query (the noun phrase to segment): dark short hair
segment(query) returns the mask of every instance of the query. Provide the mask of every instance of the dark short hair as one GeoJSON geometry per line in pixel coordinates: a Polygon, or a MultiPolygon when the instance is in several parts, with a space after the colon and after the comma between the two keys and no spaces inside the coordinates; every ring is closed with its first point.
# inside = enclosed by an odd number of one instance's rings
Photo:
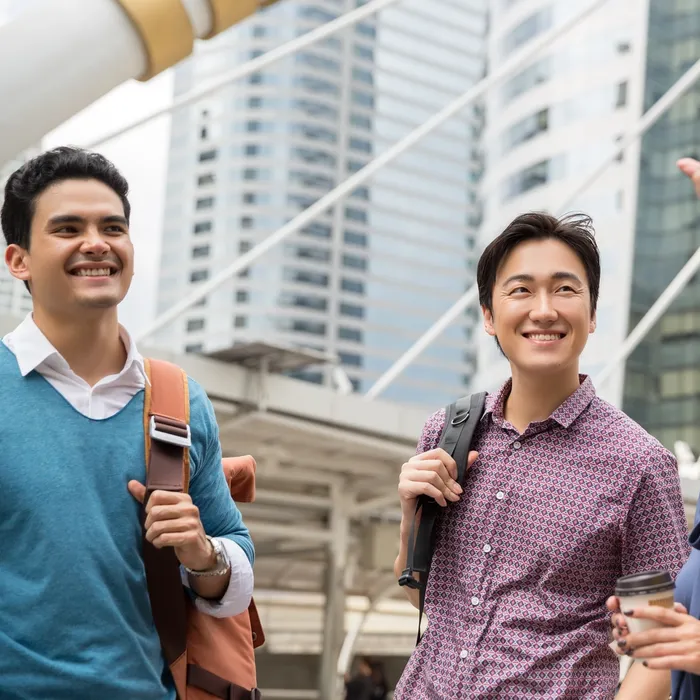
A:
{"type": "Polygon", "coordinates": [[[520,244],[527,241],[551,239],[559,241],[571,248],[580,259],[585,269],[589,288],[592,312],[596,311],[600,284],[600,256],[595,237],[591,218],[583,214],[573,214],[560,218],[541,212],[530,212],[516,217],[486,248],[480,258],[477,270],[477,280],[480,304],[492,312],[493,290],[498,272],[511,251],[520,244]]]}
{"type": "Polygon", "coordinates": [[[130,217],[130,205],[128,199],[128,183],[115,166],[101,154],[74,147],[63,146],[45,152],[26,162],[9,177],[5,187],[5,196],[0,217],[0,221],[5,239],[8,245],[15,244],[29,250],[31,225],[35,210],[36,200],[46,189],[55,184],[70,179],[91,179],[98,180],[112,189],[121,199],[127,221],[130,217]]]}

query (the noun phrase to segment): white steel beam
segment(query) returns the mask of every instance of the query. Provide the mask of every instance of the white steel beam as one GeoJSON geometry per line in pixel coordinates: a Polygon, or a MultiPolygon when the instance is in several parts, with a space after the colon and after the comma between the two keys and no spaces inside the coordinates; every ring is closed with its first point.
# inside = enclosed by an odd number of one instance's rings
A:
{"type": "MultiPolygon", "coordinates": [[[[563,215],[569,206],[602,175],[618,155],[650,129],[700,78],[700,61],[698,61],[645,113],[619,145],[591,174],[586,176],[566,197],[557,211],[563,215]]],[[[478,301],[478,289],[476,283],[413,344],[375,383],[364,396],[369,400],[376,398],[428,347],[470,306],[478,301]]],[[[615,361],[616,365],[630,354],[642,339],[643,334],[627,352],[627,345],[621,346],[620,358],[615,361]]],[[[605,369],[600,375],[605,381],[609,373],[605,369]]],[[[685,279],[684,268],[679,274],[677,279],[685,279]]],[[[660,311],[661,315],[673,299],[660,311]]],[[[650,328],[643,327],[644,335],[650,328]]],[[[681,286],[673,298],[682,290],[681,286]]],[[[688,277],[682,285],[686,285],[688,277]]]]}
{"type": "Polygon", "coordinates": [[[545,33],[486,77],[364,167],[253,248],[248,252],[239,257],[217,274],[156,319],[147,329],[137,336],[136,341],[140,342],[170,323],[196,303],[217,289],[232,277],[251,265],[269,250],[292,235],[361,186],[383,167],[393,161],[512,73],[537,55],[610,0],[597,0],[557,28],[545,33]]]}
{"type": "Polygon", "coordinates": [[[280,539],[307,540],[312,542],[331,543],[333,539],[331,531],[326,529],[296,526],[284,524],[273,524],[268,522],[252,520],[246,520],[246,525],[253,535],[280,539]]]}
{"type": "Polygon", "coordinates": [[[393,492],[367,500],[358,502],[350,509],[350,517],[354,519],[359,518],[377,511],[384,511],[388,508],[397,506],[399,500],[397,491],[394,484],[393,492]]]}
{"type": "Polygon", "coordinates": [[[280,60],[312,45],[362,20],[399,1],[400,0],[372,0],[372,1],[345,14],[313,30],[227,72],[218,78],[207,83],[178,97],[169,106],[154,111],[88,144],[87,148],[94,149],[153,120],[199,101],[232,83],[263,69],[280,60]]]}
{"type": "Polygon", "coordinates": [[[298,507],[307,508],[313,510],[328,510],[333,506],[330,497],[316,496],[264,489],[256,489],[255,503],[260,503],[285,506],[297,508],[298,507]]]}

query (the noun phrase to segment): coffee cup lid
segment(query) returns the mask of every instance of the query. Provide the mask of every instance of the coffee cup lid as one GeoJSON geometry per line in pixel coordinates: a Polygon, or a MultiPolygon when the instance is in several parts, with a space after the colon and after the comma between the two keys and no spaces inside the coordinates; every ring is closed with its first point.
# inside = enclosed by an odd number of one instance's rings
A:
{"type": "Polygon", "coordinates": [[[675,589],[675,585],[670,575],[665,571],[658,570],[645,572],[624,576],[618,579],[616,584],[615,591],[615,596],[627,596],[642,595],[675,589]]]}

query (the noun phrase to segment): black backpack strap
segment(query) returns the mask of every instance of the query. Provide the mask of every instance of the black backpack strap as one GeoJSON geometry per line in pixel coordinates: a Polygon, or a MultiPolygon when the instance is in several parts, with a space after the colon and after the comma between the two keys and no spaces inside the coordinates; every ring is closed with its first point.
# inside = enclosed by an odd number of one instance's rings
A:
{"type": "MultiPolygon", "coordinates": [[[[419,590],[419,622],[417,640],[417,645],[421,638],[420,629],[424,608],[426,587],[433,555],[435,524],[441,508],[435,500],[429,497],[422,496],[417,499],[416,510],[410,530],[407,548],[407,563],[398,584],[419,590]],[[414,578],[414,573],[418,573],[418,580],[414,578]],[[416,530],[416,525],[420,516],[420,521],[416,530]]],[[[454,458],[458,469],[457,481],[460,485],[464,485],[468,456],[476,429],[484,411],[486,394],[478,393],[461,399],[447,407],[444,428],[438,445],[454,458]]]]}

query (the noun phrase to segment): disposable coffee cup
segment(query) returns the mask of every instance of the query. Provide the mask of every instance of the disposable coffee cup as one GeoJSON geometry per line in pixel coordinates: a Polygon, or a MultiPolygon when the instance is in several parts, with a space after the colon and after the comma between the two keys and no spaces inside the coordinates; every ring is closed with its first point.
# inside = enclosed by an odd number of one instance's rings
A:
{"type": "MultiPolygon", "coordinates": [[[[656,606],[673,609],[675,585],[670,575],[664,571],[648,571],[619,578],[616,583],[615,594],[620,600],[621,611],[627,611],[646,606],[656,606]]],[[[625,620],[630,633],[637,633],[665,626],[655,621],[625,616],[625,620]]]]}

